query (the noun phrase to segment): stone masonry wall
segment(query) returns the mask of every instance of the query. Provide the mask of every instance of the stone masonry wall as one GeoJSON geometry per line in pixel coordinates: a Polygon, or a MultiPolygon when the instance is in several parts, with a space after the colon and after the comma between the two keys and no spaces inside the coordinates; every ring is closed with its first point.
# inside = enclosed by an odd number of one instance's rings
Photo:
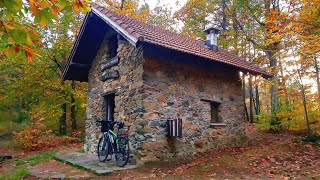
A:
{"type": "MultiPolygon", "coordinates": [[[[116,91],[115,102],[115,111],[114,118],[117,120],[125,121],[126,125],[131,125],[135,120],[139,121],[139,117],[138,114],[142,107],[141,100],[142,100],[141,93],[143,81],[142,82],[143,66],[144,61],[143,58],[143,52],[142,48],[136,48],[124,40],[118,40],[118,45],[117,54],[119,58],[119,64],[105,71],[111,71],[118,70],[121,78],[115,79],[110,79],[104,82],[100,80],[102,73],[100,69],[101,62],[102,62],[112,57],[107,53],[110,46],[111,46],[109,39],[105,38],[92,64],[89,74],[89,89],[86,112],[87,116],[86,123],[86,136],[84,149],[87,152],[96,154],[97,143],[101,135],[100,130],[100,124],[95,122],[98,119],[105,119],[105,108],[103,94],[111,92],[115,90],[116,91]]],[[[131,143],[133,145],[133,149],[135,149],[135,144],[131,143]]],[[[135,135],[132,130],[131,136],[135,135]]]]}
{"type": "Polygon", "coordinates": [[[161,159],[168,159],[174,157],[184,156],[204,151],[210,148],[221,147],[231,145],[237,145],[243,142],[243,135],[242,123],[244,119],[241,84],[238,71],[234,70],[219,68],[213,70],[193,62],[183,63],[183,59],[179,59],[172,60],[154,55],[145,51],[145,60],[143,78],[144,84],[143,103],[145,112],[143,116],[147,122],[143,127],[149,131],[140,133],[142,145],[138,149],[142,161],[147,161],[161,159]],[[171,139],[167,138],[166,120],[175,118],[178,117],[182,119],[183,127],[182,138],[171,139]],[[201,99],[222,101],[222,103],[219,107],[219,114],[225,126],[210,127],[211,114],[210,107],[210,103],[201,101],[201,99]]]}
{"type": "Polygon", "coordinates": [[[117,54],[119,58],[119,64],[105,71],[118,70],[121,76],[117,79],[110,79],[104,82],[100,80],[103,73],[99,68],[102,62],[112,57],[108,53],[109,47],[115,45],[105,37],[92,64],[89,74],[89,88],[87,108],[85,151],[91,153],[96,153],[97,144],[100,136],[100,125],[96,123],[96,119],[105,119],[105,108],[103,94],[115,91],[115,111],[114,118],[131,126],[129,135],[132,153],[142,162],[161,159],[166,159],[202,152],[210,148],[239,144],[243,134],[242,123],[244,119],[241,86],[237,70],[221,69],[212,70],[196,63],[185,63],[180,59],[173,60],[160,53],[151,53],[142,47],[136,48],[126,41],[118,40],[117,54]],[[171,139],[167,137],[166,119],[181,118],[183,122],[183,138],[171,139]],[[223,102],[219,108],[221,118],[226,125],[222,127],[210,127],[211,112],[209,103],[199,99],[216,100],[223,102]]]}

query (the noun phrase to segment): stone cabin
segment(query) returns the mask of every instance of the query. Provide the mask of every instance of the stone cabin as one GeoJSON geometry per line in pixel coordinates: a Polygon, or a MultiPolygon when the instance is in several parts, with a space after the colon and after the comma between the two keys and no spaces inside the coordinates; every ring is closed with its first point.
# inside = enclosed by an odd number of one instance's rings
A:
{"type": "Polygon", "coordinates": [[[129,135],[131,144],[131,151],[140,162],[183,156],[205,151],[211,148],[240,144],[244,135],[242,125],[244,118],[244,110],[241,83],[239,71],[269,78],[270,74],[217,46],[217,34],[216,29],[208,29],[206,42],[197,40],[148,24],[138,21],[112,11],[100,6],[95,6],[86,16],[68,60],[63,71],[63,80],[87,81],[89,87],[86,114],[86,134],[84,150],[89,153],[96,153],[96,148],[100,135],[100,126],[96,119],[103,119],[123,121],[131,126],[129,135]]]}

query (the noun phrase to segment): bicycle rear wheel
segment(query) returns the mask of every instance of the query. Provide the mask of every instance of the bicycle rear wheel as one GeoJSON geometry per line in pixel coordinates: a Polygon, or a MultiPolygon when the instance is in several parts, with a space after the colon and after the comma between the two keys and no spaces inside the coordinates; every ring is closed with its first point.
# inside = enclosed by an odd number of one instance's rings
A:
{"type": "Polygon", "coordinates": [[[105,162],[109,154],[108,148],[109,150],[110,148],[110,144],[109,139],[105,137],[105,135],[101,137],[98,144],[97,151],[98,157],[100,162],[105,162]]]}
{"type": "Polygon", "coordinates": [[[130,155],[129,139],[126,137],[120,137],[118,140],[118,146],[117,153],[115,155],[116,160],[116,164],[120,167],[124,167],[127,163],[129,159],[130,155]]]}

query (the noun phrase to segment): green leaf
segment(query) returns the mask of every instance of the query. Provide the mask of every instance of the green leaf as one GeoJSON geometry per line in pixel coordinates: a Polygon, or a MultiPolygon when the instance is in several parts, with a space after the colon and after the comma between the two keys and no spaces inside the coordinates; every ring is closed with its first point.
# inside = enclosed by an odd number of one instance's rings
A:
{"type": "Polygon", "coordinates": [[[21,49],[18,57],[22,59],[27,59],[25,50],[21,49]]]}
{"type": "Polygon", "coordinates": [[[238,10],[243,8],[244,6],[244,0],[240,0],[237,2],[236,9],[238,10]]]}
{"type": "Polygon", "coordinates": [[[36,22],[34,23],[39,23],[41,19],[42,13],[41,11],[40,13],[38,13],[35,17],[34,21],[36,22]]]}
{"type": "Polygon", "coordinates": [[[10,30],[8,33],[9,35],[15,42],[26,43],[26,37],[27,39],[26,35],[27,34],[23,31],[19,29],[12,29],[14,30],[10,30]]]}
{"type": "Polygon", "coordinates": [[[7,42],[9,37],[8,34],[3,34],[1,37],[1,41],[3,42],[7,42]]]}

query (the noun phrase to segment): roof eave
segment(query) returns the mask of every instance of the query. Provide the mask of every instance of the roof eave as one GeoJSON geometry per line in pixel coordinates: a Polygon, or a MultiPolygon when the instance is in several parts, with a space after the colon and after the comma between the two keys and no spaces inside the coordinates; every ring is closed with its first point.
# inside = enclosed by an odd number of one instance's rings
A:
{"type": "Polygon", "coordinates": [[[129,42],[136,47],[137,43],[139,39],[131,35],[124,29],[108,17],[104,14],[94,7],[91,7],[93,13],[99,17],[115,30],[117,32],[121,35],[129,42]]]}
{"type": "Polygon", "coordinates": [[[91,12],[87,13],[84,19],[83,23],[81,27],[78,35],[72,49],[67,61],[64,67],[63,68],[61,79],[64,81],[68,70],[71,63],[74,57],[76,51],[78,47],[80,40],[81,39],[85,28],[86,28],[88,20],[90,13],[91,12]]]}

